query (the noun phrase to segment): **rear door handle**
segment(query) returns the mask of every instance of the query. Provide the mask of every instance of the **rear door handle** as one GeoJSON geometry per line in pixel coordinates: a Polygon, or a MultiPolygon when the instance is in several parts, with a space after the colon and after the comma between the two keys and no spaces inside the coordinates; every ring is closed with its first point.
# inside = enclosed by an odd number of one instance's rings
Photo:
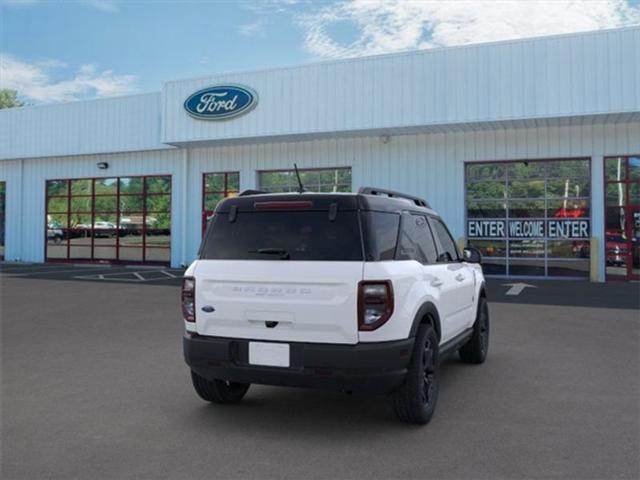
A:
{"type": "Polygon", "coordinates": [[[432,280],[430,283],[431,286],[436,287],[442,286],[444,282],[439,278],[435,277],[437,278],[432,279],[432,280]]]}
{"type": "Polygon", "coordinates": [[[466,277],[462,274],[460,273],[456,275],[455,278],[458,282],[460,282],[464,281],[466,277]]]}

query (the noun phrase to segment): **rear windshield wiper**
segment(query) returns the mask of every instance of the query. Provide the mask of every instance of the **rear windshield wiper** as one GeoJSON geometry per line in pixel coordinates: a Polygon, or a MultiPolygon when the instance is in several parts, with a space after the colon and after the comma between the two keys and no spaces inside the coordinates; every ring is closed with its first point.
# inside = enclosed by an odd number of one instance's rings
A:
{"type": "Polygon", "coordinates": [[[249,250],[248,253],[253,253],[273,255],[280,255],[281,260],[287,260],[291,258],[287,250],[282,248],[261,248],[256,250],[249,250]]]}

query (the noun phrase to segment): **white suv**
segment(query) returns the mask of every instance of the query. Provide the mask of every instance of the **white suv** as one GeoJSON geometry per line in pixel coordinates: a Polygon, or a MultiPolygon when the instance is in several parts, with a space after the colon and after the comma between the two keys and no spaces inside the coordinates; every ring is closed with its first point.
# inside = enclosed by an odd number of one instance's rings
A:
{"type": "Polygon", "coordinates": [[[262,194],[251,191],[220,203],[206,230],[198,258],[185,273],[182,292],[182,308],[185,328],[184,353],[196,392],[205,400],[217,403],[240,402],[251,384],[314,387],[387,394],[399,419],[413,423],[427,423],[433,415],[439,391],[438,366],[445,354],[458,351],[463,362],[483,363],[488,351],[489,317],[479,251],[465,248],[462,257],[444,223],[424,200],[385,190],[364,188],[357,193],[308,193],[262,194]]]}

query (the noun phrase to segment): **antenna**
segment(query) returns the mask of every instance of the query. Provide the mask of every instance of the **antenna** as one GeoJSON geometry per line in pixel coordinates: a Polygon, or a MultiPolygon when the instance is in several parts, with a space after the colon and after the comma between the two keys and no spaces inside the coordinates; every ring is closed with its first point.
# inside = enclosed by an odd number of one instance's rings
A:
{"type": "Polygon", "coordinates": [[[299,186],[299,188],[298,193],[302,193],[305,192],[305,189],[302,182],[297,165],[298,164],[294,163],[294,168],[297,178],[299,186]]]}

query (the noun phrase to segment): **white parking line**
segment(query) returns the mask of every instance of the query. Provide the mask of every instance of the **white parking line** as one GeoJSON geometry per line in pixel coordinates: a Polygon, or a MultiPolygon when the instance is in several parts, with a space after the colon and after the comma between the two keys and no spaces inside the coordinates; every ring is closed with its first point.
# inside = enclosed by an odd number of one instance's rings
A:
{"type": "Polygon", "coordinates": [[[166,275],[166,277],[154,277],[148,278],[143,275],[150,273],[150,271],[128,272],[118,272],[98,274],[73,276],[73,278],[78,279],[103,280],[125,282],[131,282],[138,283],[142,282],[163,281],[178,278],[177,276],[165,270],[155,270],[152,272],[157,272],[166,275]]]}
{"type": "MultiPolygon", "coordinates": [[[[72,273],[77,271],[77,269],[71,270],[47,269],[46,270],[24,271],[20,273],[16,273],[10,272],[0,271],[0,276],[26,276],[38,274],[38,275],[47,274],[68,273],[72,273]]],[[[91,270],[105,270],[105,267],[95,267],[90,269],[88,268],[84,271],[91,270]]]]}

